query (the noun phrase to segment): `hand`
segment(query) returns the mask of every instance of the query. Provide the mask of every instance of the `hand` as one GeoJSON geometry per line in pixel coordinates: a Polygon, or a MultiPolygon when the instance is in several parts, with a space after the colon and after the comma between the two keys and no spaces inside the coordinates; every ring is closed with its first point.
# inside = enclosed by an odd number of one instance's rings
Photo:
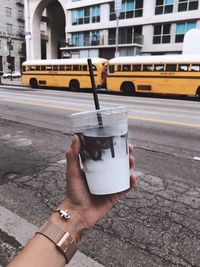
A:
{"type": "MultiPolygon", "coordinates": [[[[118,193],[108,195],[104,195],[100,196],[90,194],[85,177],[85,173],[81,170],[79,162],[80,141],[77,135],[74,135],[72,141],[71,147],[66,151],[67,165],[66,173],[67,181],[67,185],[66,196],[71,207],[77,211],[83,220],[85,225],[85,229],[91,228],[102,218],[117,201],[117,200],[132,188],[136,183],[136,177],[132,175],[130,176],[131,184],[131,188],[125,191],[118,193]]],[[[133,151],[133,146],[129,144],[129,152],[130,156],[129,157],[130,169],[133,168],[134,163],[134,159],[132,155],[133,151]]]]}

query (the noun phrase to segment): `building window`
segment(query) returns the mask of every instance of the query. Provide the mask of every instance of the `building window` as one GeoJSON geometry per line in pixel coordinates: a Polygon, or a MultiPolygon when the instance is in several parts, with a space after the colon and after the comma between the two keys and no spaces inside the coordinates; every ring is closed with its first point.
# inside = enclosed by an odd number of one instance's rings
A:
{"type": "Polygon", "coordinates": [[[72,12],[72,25],[78,25],[82,24],[95,23],[100,21],[100,6],[91,6],[93,7],[88,7],[84,8],[74,9],[72,12]]]}
{"type": "Polygon", "coordinates": [[[198,8],[198,2],[200,1],[196,0],[179,0],[178,7],[178,12],[193,10],[197,10],[198,8]]]}
{"type": "Polygon", "coordinates": [[[18,13],[17,18],[23,20],[24,18],[24,12],[22,10],[18,10],[18,13]]]}
{"type": "MultiPolygon", "coordinates": [[[[140,26],[136,26],[134,27],[127,27],[119,28],[119,44],[128,44],[137,43],[142,44],[143,39],[142,36],[142,27],[140,26]]],[[[109,29],[108,34],[108,44],[110,45],[115,44],[116,34],[116,30],[115,28],[113,29],[109,29]]]]}
{"type": "Polygon", "coordinates": [[[75,46],[89,46],[98,45],[100,41],[100,32],[98,31],[91,31],[93,32],[86,31],[88,32],[73,33],[72,36],[72,45],[75,46]]]}
{"type": "Polygon", "coordinates": [[[9,34],[12,34],[12,29],[13,25],[12,24],[8,24],[7,22],[6,26],[8,35],[9,34]]]}
{"type": "Polygon", "coordinates": [[[10,7],[6,7],[5,9],[6,11],[6,15],[7,17],[11,17],[12,15],[12,9],[10,7]]]}
{"type": "MultiPolygon", "coordinates": [[[[121,11],[119,19],[125,19],[137,17],[142,17],[143,13],[143,0],[125,0],[124,2],[123,0],[121,7],[121,11]]],[[[115,5],[114,1],[110,3],[110,20],[114,20],[116,19],[115,10],[115,5]]]]}
{"type": "Polygon", "coordinates": [[[162,24],[158,25],[155,25],[154,27],[153,44],[157,44],[170,43],[171,33],[171,24],[165,24],[161,25],[162,24]]]}
{"type": "Polygon", "coordinates": [[[185,34],[188,30],[196,28],[196,22],[194,21],[189,21],[191,22],[177,23],[176,26],[176,31],[175,42],[178,43],[183,42],[184,36],[185,34]]]}
{"type": "Polygon", "coordinates": [[[173,11],[173,6],[174,0],[156,0],[155,15],[163,14],[172,13],[173,11]]]}
{"type": "Polygon", "coordinates": [[[95,6],[91,8],[92,10],[92,23],[100,22],[100,6],[95,6]]]}
{"type": "Polygon", "coordinates": [[[91,34],[91,43],[92,47],[94,45],[99,45],[100,37],[100,32],[98,31],[92,31],[91,34]]]}
{"type": "MultiPolygon", "coordinates": [[[[19,26],[18,29],[18,34],[22,36],[26,36],[25,35],[24,27],[23,26],[19,26]]],[[[45,33],[44,32],[44,34],[45,34],[45,33]]]]}

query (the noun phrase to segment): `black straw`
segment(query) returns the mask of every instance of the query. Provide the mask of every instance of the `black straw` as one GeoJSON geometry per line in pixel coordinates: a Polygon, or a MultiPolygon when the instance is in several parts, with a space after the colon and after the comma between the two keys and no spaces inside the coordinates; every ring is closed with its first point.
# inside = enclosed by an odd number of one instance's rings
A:
{"type": "Polygon", "coordinates": [[[90,74],[90,78],[91,82],[93,95],[94,99],[95,105],[96,110],[100,109],[100,107],[97,94],[96,86],[94,76],[92,64],[92,62],[90,58],[88,58],[88,65],[90,74]]]}
{"type": "MultiPolygon", "coordinates": [[[[92,88],[93,96],[96,110],[99,110],[100,108],[98,97],[97,93],[95,80],[94,77],[92,62],[90,58],[88,58],[88,61],[87,59],[89,69],[90,77],[92,88]]],[[[102,127],[103,125],[101,114],[97,113],[97,117],[99,125],[100,126],[102,127]]]]}

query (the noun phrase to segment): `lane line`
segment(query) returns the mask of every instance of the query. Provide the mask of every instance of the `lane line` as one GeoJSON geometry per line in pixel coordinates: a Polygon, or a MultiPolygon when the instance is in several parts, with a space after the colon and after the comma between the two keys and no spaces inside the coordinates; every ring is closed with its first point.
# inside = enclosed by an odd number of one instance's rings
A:
{"type": "Polygon", "coordinates": [[[196,128],[200,128],[200,125],[198,124],[187,123],[185,122],[173,121],[158,119],[149,118],[145,117],[137,116],[128,116],[129,119],[135,120],[139,120],[149,122],[161,123],[162,124],[177,125],[189,127],[196,128]]]}
{"type": "MultiPolygon", "coordinates": [[[[174,121],[158,119],[150,118],[139,116],[133,116],[129,115],[128,118],[132,120],[136,120],[149,122],[165,124],[170,125],[176,125],[188,127],[195,128],[200,128],[200,124],[187,123],[187,122],[174,121]]],[[[20,104],[31,105],[45,107],[58,109],[65,110],[80,112],[87,111],[86,109],[76,108],[66,107],[43,103],[44,102],[38,103],[37,103],[30,101],[22,101],[14,100],[0,99],[0,101],[7,102],[15,103],[20,104]]]]}
{"type": "Polygon", "coordinates": [[[30,105],[37,106],[52,108],[64,110],[78,111],[79,112],[86,111],[86,109],[75,108],[63,107],[60,106],[47,104],[43,102],[37,103],[31,101],[11,100],[0,99],[0,101],[7,102],[15,103],[20,104],[30,105]]]}

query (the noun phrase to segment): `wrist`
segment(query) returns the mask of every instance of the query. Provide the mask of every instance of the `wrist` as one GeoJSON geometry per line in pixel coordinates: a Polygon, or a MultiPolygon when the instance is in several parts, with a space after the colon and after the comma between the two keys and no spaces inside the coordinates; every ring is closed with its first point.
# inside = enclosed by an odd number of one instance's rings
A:
{"type": "Polygon", "coordinates": [[[84,235],[83,234],[87,228],[85,225],[84,221],[77,209],[75,209],[73,205],[71,203],[66,197],[63,202],[60,204],[56,210],[67,210],[70,215],[70,217],[69,219],[65,219],[61,218],[61,215],[57,212],[55,212],[51,215],[50,220],[58,226],[65,231],[69,232],[74,241],[74,242],[78,243],[82,237],[84,235]]]}

